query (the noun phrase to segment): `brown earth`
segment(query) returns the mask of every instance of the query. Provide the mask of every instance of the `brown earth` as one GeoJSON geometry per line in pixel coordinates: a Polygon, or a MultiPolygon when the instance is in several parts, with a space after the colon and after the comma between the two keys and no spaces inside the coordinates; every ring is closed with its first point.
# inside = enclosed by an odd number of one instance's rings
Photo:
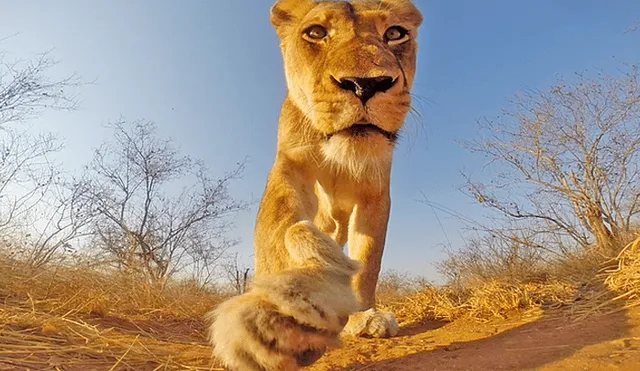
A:
{"type": "MultiPolygon", "coordinates": [[[[390,339],[346,339],[342,348],[329,353],[308,370],[363,370],[372,371],[391,370],[585,370],[640,370],[640,308],[578,319],[563,312],[549,313],[534,311],[505,320],[498,320],[481,323],[473,320],[459,320],[452,323],[432,322],[409,328],[403,328],[397,337],[390,339]]],[[[200,321],[166,318],[151,320],[136,320],[113,317],[84,318],[85,325],[95,327],[102,335],[102,341],[108,344],[109,334],[129,337],[138,350],[127,353],[121,350],[109,352],[108,346],[97,351],[89,339],[83,344],[72,343],[53,329],[22,329],[31,348],[16,344],[15,338],[8,341],[0,335],[0,370],[163,370],[168,369],[223,370],[211,365],[210,352],[204,341],[204,324],[200,321]],[[148,360],[144,361],[138,345],[149,350],[148,360]],[[33,349],[26,352],[14,352],[19,349],[33,349]]]]}
{"type": "Polygon", "coordinates": [[[590,317],[578,321],[562,314],[544,315],[531,313],[518,319],[480,323],[469,320],[460,320],[450,324],[428,323],[418,328],[404,329],[395,339],[364,339],[346,342],[344,348],[332,352],[313,367],[313,370],[365,370],[369,371],[418,370],[458,371],[469,370],[640,370],[640,309],[590,317]]]}

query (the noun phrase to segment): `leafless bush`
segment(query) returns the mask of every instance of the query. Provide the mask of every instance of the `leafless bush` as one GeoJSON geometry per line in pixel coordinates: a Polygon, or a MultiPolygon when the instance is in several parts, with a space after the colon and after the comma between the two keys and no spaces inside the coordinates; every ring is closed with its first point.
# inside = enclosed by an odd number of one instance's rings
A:
{"type": "Polygon", "coordinates": [[[585,279],[585,273],[595,274],[603,262],[616,255],[629,240],[640,217],[640,87],[637,67],[631,66],[626,72],[615,76],[599,73],[594,78],[578,74],[574,83],[559,82],[547,91],[530,91],[514,98],[510,108],[493,120],[479,121],[480,134],[472,141],[464,144],[467,148],[488,159],[479,181],[464,173],[466,181],[465,191],[490,212],[484,221],[472,221],[425,199],[424,203],[449,213],[469,226],[473,234],[461,249],[449,252],[449,256],[438,268],[454,284],[464,288],[492,280],[504,280],[508,282],[539,282],[549,279],[585,279]]]}
{"type": "Polygon", "coordinates": [[[624,245],[621,241],[640,214],[640,88],[637,68],[633,65],[628,72],[620,76],[600,74],[593,79],[578,75],[577,82],[570,84],[561,81],[548,91],[535,91],[520,95],[512,102],[512,108],[495,119],[480,121],[480,134],[477,140],[466,144],[469,149],[488,158],[489,162],[486,170],[490,181],[473,181],[468,177],[467,190],[478,202],[505,218],[511,223],[529,231],[533,248],[542,246],[557,253],[564,254],[568,252],[567,246],[579,246],[584,250],[596,246],[601,253],[611,255],[624,245]]]}
{"type": "Polygon", "coordinates": [[[75,185],[84,199],[83,203],[96,215],[91,226],[95,237],[94,246],[102,251],[119,267],[129,272],[141,272],[154,281],[164,281],[176,273],[190,267],[208,276],[212,273],[209,269],[228,247],[236,243],[227,236],[234,215],[247,205],[232,198],[228,190],[230,183],[239,178],[243,169],[243,164],[238,164],[237,168],[218,179],[212,179],[203,164],[181,155],[171,141],[158,138],[154,123],[139,120],[131,123],[120,121],[113,124],[114,139],[105,143],[97,150],[82,179],[78,180],[75,185]],[[180,184],[188,184],[180,189],[180,184]]]}
{"type": "Polygon", "coordinates": [[[469,239],[463,248],[456,251],[449,251],[448,258],[438,264],[439,272],[443,274],[454,287],[471,287],[482,282],[487,282],[494,279],[506,280],[512,282],[526,282],[538,280],[544,276],[545,268],[545,260],[541,255],[541,251],[530,247],[518,241],[511,241],[488,233],[469,239]]]}
{"type": "Polygon", "coordinates": [[[70,91],[81,83],[76,73],[61,79],[51,79],[49,75],[51,70],[57,63],[48,53],[43,53],[31,60],[20,60],[10,61],[7,52],[0,51],[0,126],[14,122],[21,122],[37,116],[44,109],[61,109],[68,110],[77,108],[77,98],[70,91]]]}
{"type": "Polygon", "coordinates": [[[381,272],[376,290],[376,296],[379,301],[383,303],[389,303],[413,294],[419,290],[431,285],[423,278],[410,275],[408,273],[395,270],[389,270],[381,272]]]}
{"type": "Polygon", "coordinates": [[[81,82],[76,74],[60,79],[52,79],[48,77],[57,62],[50,57],[49,53],[44,53],[31,60],[9,60],[8,53],[0,51],[0,232],[9,242],[3,247],[20,256],[30,266],[39,266],[49,261],[60,249],[70,247],[70,242],[78,236],[86,220],[85,215],[79,215],[76,193],[66,187],[65,180],[60,168],[51,160],[62,148],[62,143],[52,134],[34,134],[12,128],[10,124],[19,123],[38,116],[45,109],[75,109],[77,105],[76,97],[69,91],[81,82]]]}
{"type": "Polygon", "coordinates": [[[33,136],[28,133],[9,129],[5,129],[0,132],[0,192],[1,198],[0,229],[6,233],[8,229],[15,227],[15,221],[23,218],[43,200],[54,183],[58,170],[53,163],[49,162],[49,157],[60,150],[62,146],[52,135],[33,136]]]}
{"type": "Polygon", "coordinates": [[[5,128],[0,131],[0,232],[6,238],[11,240],[9,245],[16,254],[20,255],[23,261],[33,266],[39,266],[48,262],[58,252],[65,248],[69,249],[73,240],[82,235],[82,230],[90,218],[80,210],[80,200],[76,191],[67,188],[61,168],[50,159],[63,147],[54,135],[32,135],[27,132],[5,128]]]}

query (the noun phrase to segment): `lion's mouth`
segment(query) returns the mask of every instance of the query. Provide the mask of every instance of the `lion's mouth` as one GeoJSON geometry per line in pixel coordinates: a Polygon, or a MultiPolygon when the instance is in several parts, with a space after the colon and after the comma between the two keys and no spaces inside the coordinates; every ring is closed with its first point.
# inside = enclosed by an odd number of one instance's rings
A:
{"type": "Polygon", "coordinates": [[[390,132],[383,129],[373,124],[369,123],[357,123],[349,127],[330,134],[329,134],[327,139],[329,139],[336,134],[343,133],[357,138],[366,137],[372,134],[378,133],[381,134],[389,140],[393,142],[397,140],[398,135],[397,132],[390,132]]]}

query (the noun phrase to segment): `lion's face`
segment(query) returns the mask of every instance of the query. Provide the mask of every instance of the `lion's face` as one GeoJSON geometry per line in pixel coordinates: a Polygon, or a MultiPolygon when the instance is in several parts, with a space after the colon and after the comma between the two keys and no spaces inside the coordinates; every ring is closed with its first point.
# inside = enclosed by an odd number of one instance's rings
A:
{"type": "Polygon", "coordinates": [[[411,101],[410,90],[414,79],[417,47],[415,38],[423,17],[409,0],[356,0],[352,2],[337,1],[281,0],[272,9],[272,21],[280,37],[290,98],[311,123],[313,129],[323,134],[322,150],[329,161],[366,171],[366,162],[377,163],[390,158],[398,134],[410,109],[411,101]]]}

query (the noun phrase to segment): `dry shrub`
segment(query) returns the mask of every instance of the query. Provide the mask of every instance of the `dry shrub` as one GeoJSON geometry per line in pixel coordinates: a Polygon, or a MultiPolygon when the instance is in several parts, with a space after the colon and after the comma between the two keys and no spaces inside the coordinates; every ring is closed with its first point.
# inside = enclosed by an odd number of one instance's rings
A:
{"type": "Polygon", "coordinates": [[[400,301],[383,303],[379,305],[382,310],[386,310],[392,312],[396,315],[400,325],[404,326],[408,326],[431,320],[437,320],[452,321],[460,316],[461,310],[459,299],[455,291],[448,288],[438,288],[432,286],[424,288],[410,296],[404,298],[400,301]]]}
{"type": "Polygon", "coordinates": [[[538,249],[519,243],[515,243],[505,238],[496,238],[488,235],[486,236],[470,238],[460,249],[453,251],[448,251],[448,257],[437,265],[440,273],[447,279],[449,284],[459,289],[474,287],[493,280],[509,282],[518,282],[537,281],[546,279],[548,275],[548,266],[545,254],[538,249]]]}
{"type": "Polygon", "coordinates": [[[429,284],[425,279],[418,277],[413,277],[406,273],[395,270],[389,270],[382,273],[379,278],[376,290],[376,294],[377,300],[381,303],[386,304],[397,301],[402,300],[407,297],[412,295],[429,284]]]}
{"type": "Polygon", "coordinates": [[[570,282],[583,283],[588,283],[593,281],[597,276],[603,266],[610,258],[601,254],[595,249],[590,251],[576,252],[568,254],[555,260],[547,266],[547,272],[549,277],[570,282]]]}
{"type": "Polygon", "coordinates": [[[627,307],[640,305],[640,237],[625,247],[631,235],[621,235],[619,241],[607,251],[595,247],[589,250],[566,251],[563,255],[549,256],[517,244],[498,243],[493,239],[475,240],[458,251],[450,252],[449,258],[440,264],[440,270],[449,280],[449,285],[443,288],[426,288],[398,303],[389,303],[387,307],[399,314],[400,320],[406,323],[415,323],[427,320],[438,320],[451,321],[463,317],[485,320],[492,318],[504,318],[512,313],[537,308],[541,309],[567,306],[572,313],[582,317],[599,312],[613,310],[611,304],[626,301],[622,306],[627,307]],[[607,269],[611,264],[611,253],[619,255],[613,261],[613,267],[607,269]]]}
{"type": "Polygon", "coordinates": [[[615,259],[615,267],[605,271],[606,274],[605,285],[614,292],[619,293],[612,301],[626,300],[626,307],[631,307],[640,305],[640,235],[636,240],[628,244],[615,259]]]}
{"type": "Polygon", "coordinates": [[[522,255],[511,255],[509,259],[502,259],[503,255],[496,254],[496,250],[483,251],[476,245],[452,255],[443,268],[452,280],[449,286],[439,288],[431,286],[425,287],[400,301],[384,303],[383,307],[396,313],[400,322],[406,326],[430,320],[452,321],[464,317],[482,320],[507,317],[511,314],[532,309],[550,309],[568,306],[571,312],[581,317],[604,311],[640,306],[640,234],[636,239],[621,249],[624,243],[618,244],[619,255],[611,262],[597,249],[580,253],[568,254],[543,265],[531,255],[526,255],[526,259],[521,259],[522,255]],[[522,262],[537,263],[528,268],[522,262]]]}
{"type": "Polygon", "coordinates": [[[382,308],[396,313],[401,324],[411,325],[430,320],[453,321],[462,317],[485,321],[494,318],[505,318],[512,314],[533,309],[545,309],[572,304],[583,295],[584,283],[593,279],[601,266],[603,258],[594,254],[581,254],[567,255],[550,263],[544,254],[529,247],[493,239],[485,239],[472,241],[461,249],[449,254],[449,258],[440,265],[440,271],[450,280],[444,288],[425,284],[415,285],[404,276],[396,273],[384,275],[381,279],[381,286],[378,290],[382,308]]]}
{"type": "Polygon", "coordinates": [[[450,322],[460,318],[470,318],[483,321],[495,318],[506,318],[511,314],[522,311],[539,308],[540,309],[569,304],[575,300],[579,286],[559,281],[553,281],[537,283],[518,283],[493,280],[487,282],[468,289],[428,287],[407,298],[402,302],[389,304],[384,308],[397,314],[399,320],[402,325],[412,325],[431,320],[446,321],[450,322]]]}
{"type": "Polygon", "coordinates": [[[572,303],[575,299],[578,287],[575,285],[559,281],[551,281],[539,283],[514,283],[500,282],[494,280],[470,291],[464,304],[469,317],[480,319],[487,319],[495,317],[505,318],[512,312],[537,308],[545,308],[572,303]]]}
{"type": "Polygon", "coordinates": [[[192,282],[170,282],[164,287],[152,284],[140,277],[122,275],[112,271],[99,271],[93,268],[78,266],[55,266],[32,269],[18,261],[0,257],[0,367],[29,367],[37,369],[53,369],[78,370],[97,369],[140,370],[155,369],[160,366],[164,369],[199,370],[212,369],[211,349],[206,343],[204,316],[222,298],[214,291],[207,291],[192,282]]]}

